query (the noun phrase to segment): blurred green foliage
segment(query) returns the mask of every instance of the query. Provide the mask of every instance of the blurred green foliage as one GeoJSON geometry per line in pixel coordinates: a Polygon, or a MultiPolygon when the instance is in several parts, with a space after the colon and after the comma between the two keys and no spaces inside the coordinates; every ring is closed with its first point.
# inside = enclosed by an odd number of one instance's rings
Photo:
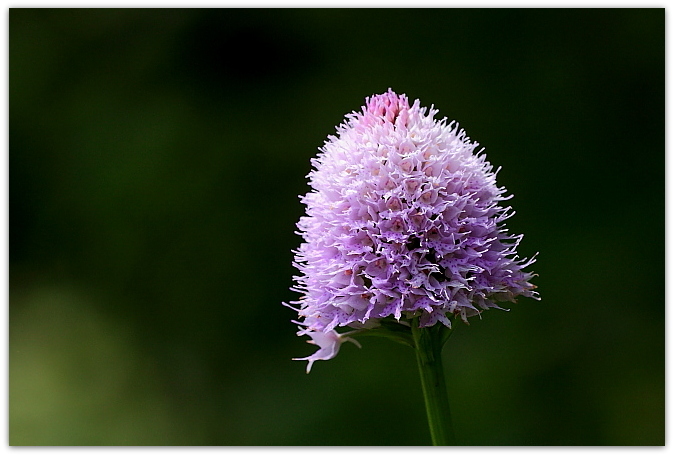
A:
{"type": "Polygon", "coordinates": [[[292,358],[312,351],[295,333],[293,312],[279,304],[292,299],[292,251],[300,242],[293,225],[304,211],[296,196],[305,192],[310,159],[346,113],[360,108],[366,96],[391,88],[440,109],[440,115],[458,120],[501,170],[498,182],[515,195],[509,230],[526,235],[519,254],[541,253],[534,268],[542,301],[522,300],[508,312],[491,311],[456,330],[444,353],[458,443],[465,445],[664,445],[664,17],[664,9],[277,9],[11,9],[9,13],[10,329],[9,439],[11,445],[425,445],[430,443],[413,353],[406,347],[368,337],[361,350],[347,345],[336,359],[315,366],[310,376],[292,358]]]}

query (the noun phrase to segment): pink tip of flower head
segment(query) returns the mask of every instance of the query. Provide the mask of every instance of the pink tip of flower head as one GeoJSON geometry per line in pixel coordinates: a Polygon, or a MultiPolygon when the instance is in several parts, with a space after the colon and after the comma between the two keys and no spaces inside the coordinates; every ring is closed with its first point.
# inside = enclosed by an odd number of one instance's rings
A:
{"type": "Polygon", "coordinates": [[[350,113],[337,129],[337,136],[330,136],[312,163],[314,167],[308,177],[312,190],[301,198],[307,210],[297,225],[304,240],[295,254],[295,265],[300,271],[295,289],[303,295],[296,303],[303,328],[298,334],[310,336],[319,349],[314,355],[301,359],[309,361],[308,371],[314,361],[334,358],[343,337],[335,331],[335,327],[365,328],[389,317],[403,323],[417,317],[421,328],[431,326],[438,322],[451,327],[450,316],[460,317],[463,321],[490,308],[499,308],[497,301],[514,301],[517,296],[538,297],[530,280],[534,275],[523,270],[535,260],[519,259],[516,249],[523,236],[509,235],[503,223],[512,215],[509,207],[503,207],[505,188],[497,186],[493,167],[457,123],[433,119],[438,110],[422,108],[418,99],[410,106],[408,98],[390,91],[367,98],[361,112],[350,113]]]}
{"type": "Polygon", "coordinates": [[[409,106],[406,95],[397,96],[390,88],[387,93],[369,98],[367,100],[366,112],[371,115],[385,119],[386,121],[394,123],[399,113],[407,113],[409,106]]]}

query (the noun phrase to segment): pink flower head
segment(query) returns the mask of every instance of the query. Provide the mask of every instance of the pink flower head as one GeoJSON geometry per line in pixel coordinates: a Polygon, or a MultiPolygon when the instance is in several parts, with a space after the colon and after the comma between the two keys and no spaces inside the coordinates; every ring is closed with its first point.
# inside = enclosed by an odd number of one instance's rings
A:
{"type": "Polygon", "coordinates": [[[419,317],[419,327],[431,326],[438,322],[451,327],[450,317],[458,316],[467,323],[467,318],[490,308],[499,308],[498,301],[514,301],[517,296],[538,297],[530,280],[534,274],[522,270],[535,261],[517,258],[516,249],[523,236],[507,234],[503,222],[512,215],[511,208],[501,206],[505,189],[496,185],[496,174],[484,154],[474,153],[477,146],[454,121],[436,120],[437,109],[421,108],[418,99],[410,106],[407,97],[390,91],[368,98],[361,112],[351,112],[337,129],[337,136],[330,136],[312,163],[314,168],[308,176],[312,190],[301,198],[307,210],[297,225],[304,241],[295,253],[295,265],[300,272],[295,290],[303,295],[295,302],[301,321],[299,335],[308,335],[322,348],[307,360],[330,359],[337,354],[334,330],[338,326],[357,328],[370,327],[389,317],[399,321],[419,317]]]}

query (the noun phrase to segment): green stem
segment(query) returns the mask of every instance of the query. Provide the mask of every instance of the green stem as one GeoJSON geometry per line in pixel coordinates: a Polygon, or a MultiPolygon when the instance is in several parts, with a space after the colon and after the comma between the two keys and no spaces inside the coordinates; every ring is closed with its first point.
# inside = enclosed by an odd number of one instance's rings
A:
{"type": "Polygon", "coordinates": [[[412,335],[414,340],[416,356],[420,374],[430,431],[433,444],[437,446],[454,445],[455,441],[454,436],[441,356],[442,348],[448,336],[446,328],[441,323],[429,328],[418,328],[418,318],[415,318],[412,325],[412,335]]]}

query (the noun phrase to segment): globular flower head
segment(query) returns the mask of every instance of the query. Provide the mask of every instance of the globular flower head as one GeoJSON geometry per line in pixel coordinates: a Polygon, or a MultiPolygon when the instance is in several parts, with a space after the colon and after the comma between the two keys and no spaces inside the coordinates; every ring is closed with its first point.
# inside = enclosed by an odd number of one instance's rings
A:
{"type": "Polygon", "coordinates": [[[450,317],[459,316],[463,321],[504,301],[514,301],[517,296],[538,297],[530,280],[533,274],[522,270],[534,261],[519,259],[515,251],[522,237],[508,234],[503,222],[512,215],[511,208],[503,206],[505,188],[497,186],[493,167],[457,123],[434,119],[438,111],[421,107],[418,99],[410,106],[406,95],[398,95],[390,90],[386,93],[368,98],[361,112],[350,113],[337,129],[337,135],[329,137],[312,163],[314,168],[308,176],[312,190],[301,198],[307,213],[297,224],[304,241],[295,253],[295,265],[300,271],[294,290],[303,295],[297,302],[301,328],[298,334],[308,334],[325,352],[307,360],[328,359],[337,354],[323,348],[321,334],[331,334],[336,327],[362,328],[375,326],[379,320],[389,317],[404,322],[418,316],[419,327],[432,326],[438,322],[451,327],[450,317]]]}

